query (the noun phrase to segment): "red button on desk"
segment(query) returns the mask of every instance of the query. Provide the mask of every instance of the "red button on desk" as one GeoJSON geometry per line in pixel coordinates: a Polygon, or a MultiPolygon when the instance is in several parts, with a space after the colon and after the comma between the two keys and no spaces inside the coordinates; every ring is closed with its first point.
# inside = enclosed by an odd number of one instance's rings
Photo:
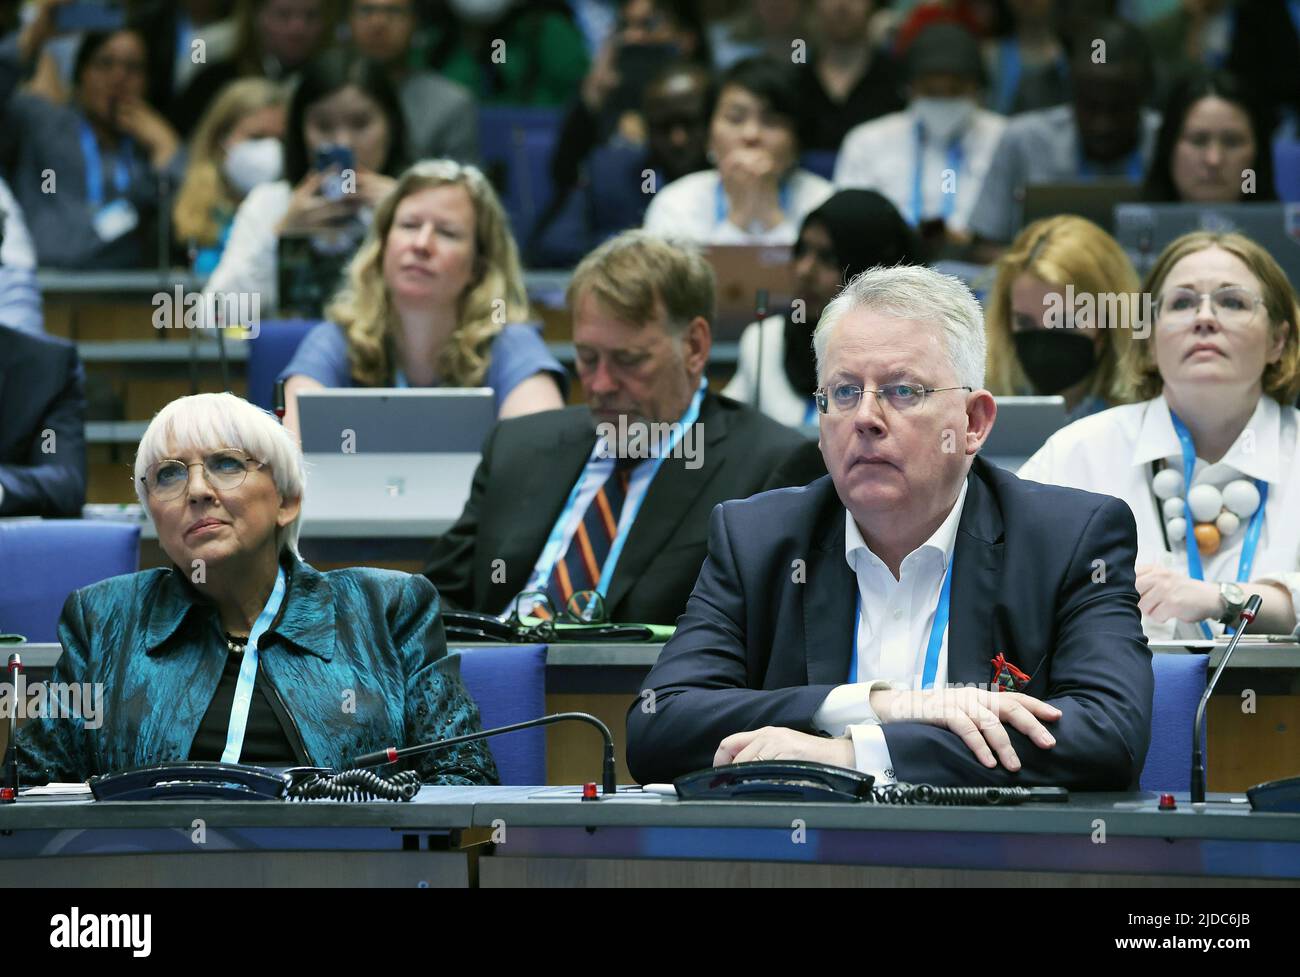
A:
{"type": "Polygon", "coordinates": [[[587,782],[582,789],[582,800],[598,800],[597,790],[597,786],[595,782],[587,782]]]}
{"type": "Polygon", "coordinates": [[[1166,811],[1177,809],[1176,801],[1173,794],[1169,793],[1161,793],[1159,800],[1159,810],[1166,811]]]}

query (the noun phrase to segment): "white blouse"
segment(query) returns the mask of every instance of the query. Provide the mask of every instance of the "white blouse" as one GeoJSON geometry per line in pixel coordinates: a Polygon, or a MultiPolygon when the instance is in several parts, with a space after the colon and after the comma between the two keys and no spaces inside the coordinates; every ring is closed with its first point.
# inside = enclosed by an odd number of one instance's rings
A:
{"type": "Polygon", "coordinates": [[[646,211],[642,228],[655,234],[703,245],[794,245],[805,215],[821,205],[833,192],[832,184],[820,176],[798,168],[787,178],[782,194],[784,217],[781,223],[765,231],[750,232],[728,221],[729,207],[718,170],[712,169],[686,175],[666,185],[655,194],[646,211]]]}
{"type": "Polygon", "coordinates": [[[204,290],[205,297],[215,293],[249,295],[260,294],[260,311],[263,318],[273,317],[278,308],[278,287],[277,268],[278,242],[277,227],[288,210],[293,190],[287,179],[257,185],[249,192],[237,210],[226,245],[217,266],[207,280],[204,290]]]}
{"type": "Polygon", "coordinates": [[[817,423],[817,415],[811,398],[798,393],[791,385],[785,371],[785,315],[771,315],[761,323],[752,323],[744,329],[740,339],[737,371],[722,392],[725,396],[750,405],[754,404],[756,385],[761,393],[758,406],[761,412],[782,424],[793,427],[817,423]],[[762,351],[760,367],[760,328],[762,351]]]}
{"type": "MultiPolygon", "coordinates": [[[[1137,526],[1137,565],[1158,564],[1187,573],[1186,543],[1166,547],[1159,505],[1151,489],[1152,463],[1161,460],[1181,474],[1183,467],[1181,446],[1165,399],[1161,396],[1147,402],[1116,407],[1076,421],[1056,433],[1018,472],[1021,478],[1117,496],[1131,506],[1137,526]]],[[[1236,479],[1256,479],[1269,483],[1263,522],[1249,580],[1282,583],[1291,593],[1294,607],[1300,612],[1300,485],[1300,452],[1296,452],[1300,412],[1264,395],[1242,433],[1220,461],[1212,465],[1196,458],[1191,484],[1211,484],[1219,488],[1236,479]]],[[[1201,555],[1204,578],[1209,581],[1236,581],[1248,520],[1211,556],[1201,555]]],[[[1144,629],[1152,639],[1200,636],[1196,625],[1144,622],[1144,629]]]]}

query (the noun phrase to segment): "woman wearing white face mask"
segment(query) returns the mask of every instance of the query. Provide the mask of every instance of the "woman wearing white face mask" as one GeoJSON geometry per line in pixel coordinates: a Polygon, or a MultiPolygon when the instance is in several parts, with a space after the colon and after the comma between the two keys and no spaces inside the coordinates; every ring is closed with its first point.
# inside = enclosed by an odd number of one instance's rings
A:
{"type": "Polygon", "coordinates": [[[188,165],[174,209],[175,239],[191,254],[195,272],[206,275],[217,265],[239,204],[256,185],[281,178],[283,163],[281,140],[285,123],[285,100],[281,87],[264,79],[246,79],[230,84],[203,117],[191,141],[188,165]]]}
{"type": "Polygon", "coordinates": [[[965,29],[948,22],[927,27],[912,42],[905,55],[910,101],[907,109],[861,124],[850,131],[840,149],[833,178],[837,189],[859,187],[876,190],[887,197],[932,247],[969,242],[968,222],[1006,120],[1001,116],[978,107],[978,97],[984,81],[984,68],[978,43],[965,29]]]}

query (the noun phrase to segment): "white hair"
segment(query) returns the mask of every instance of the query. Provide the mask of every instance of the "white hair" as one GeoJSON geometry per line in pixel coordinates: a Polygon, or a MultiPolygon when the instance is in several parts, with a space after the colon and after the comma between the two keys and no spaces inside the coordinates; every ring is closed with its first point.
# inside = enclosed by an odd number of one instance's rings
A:
{"type": "Polygon", "coordinates": [[[930,322],[939,328],[958,382],[975,390],[984,388],[986,351],[986,337],[981,307],[970,289],[959,279],[923,266],[873,267],[854,277],[825,308],[813,335],[818,381],[823,382],[827,349],[832,331],[847,312],[863,309],[896,318],[930,322]]]}
{"type": "MultiPolygon", "coordinates": [[[[277,490],[283,498],[302,498],[305,487],[305,472],[303,456],[299,445],[272,414],[231,393],[205,393],[180,398],[168,404],[155,415],[138,445],[134,468],[136,494],[148,512],[147,493],[144,478],[150,467],[173,451],[181,453],[204,454],[220,448],[237,448],[259,461],[267,463],[277,490]]],[[[277,551],[282,554],[287,547],[297,556],[301,511],[291,524],[276,530],[277,551]]]]}

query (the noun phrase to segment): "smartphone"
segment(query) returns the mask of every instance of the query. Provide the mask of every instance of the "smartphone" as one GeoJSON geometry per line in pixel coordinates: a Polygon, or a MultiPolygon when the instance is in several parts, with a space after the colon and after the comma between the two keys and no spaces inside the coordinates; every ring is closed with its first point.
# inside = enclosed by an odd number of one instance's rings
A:
{"type": "Polygon", "coordinates": [[[126,13],[121,3],[116,0],[84,0],[59,6],[55,11],[55,29],[59,32],[95,32],[114,31],[122,28],[126,22],[126,13]]]}
{"type": "Polygon", "coordinates": [[[350,147],[327,144],[316,148],[313,165],[315,170],[327,174],[321,185],[321,196],[332,201],[340,200],[344,197],[343,172],[353,170],[355,165],[353,152],[350,147]]]}

